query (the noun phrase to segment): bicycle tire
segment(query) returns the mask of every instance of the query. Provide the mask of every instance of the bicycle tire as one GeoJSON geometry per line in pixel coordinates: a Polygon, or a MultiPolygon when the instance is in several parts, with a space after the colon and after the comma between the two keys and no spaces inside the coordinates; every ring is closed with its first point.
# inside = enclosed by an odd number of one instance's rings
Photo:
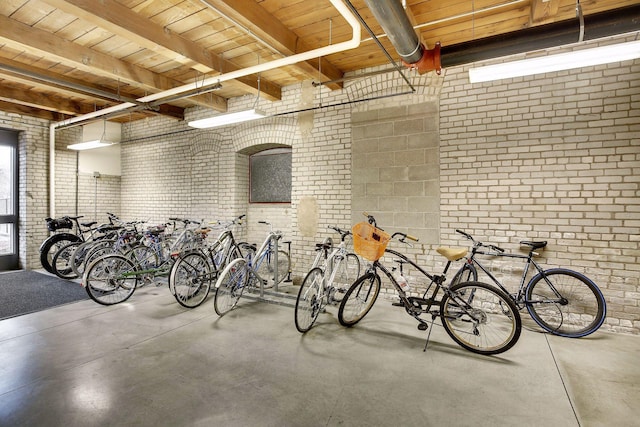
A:
{"type": "Polygon", "coordinates": [[[278,250],[277,269],[277,277],[276,275],[277,282],[274,282],[274,276],[276,273],[273,265],[274,259],[273,253],[268,253],[265,255],[260,263],[257,271],[259,276],[266,281],[265,287],[271,287],[282,282],[289,273],[290,265],[290,258],[288,253],[283,250],[278,250]]]}
{"type": "Polygon", "coordinates": [[[465,282],[470,282],[470,281],[474,282],[478,280],[478,275],[476,267],[473,264],[465,263],[456,273],[452,279],[449,286],[453,286],[465,282]]]}
{"type": "Polygon", "coordinates": [[[338,302],[342,301],[345,293],[360,275],[360,259],[355,253],[348,253],[343,256],[341,255],[336,255],[336,257],[332,258],[330,267],[332,271],[336,271],[335,275],[332,272],[333,282],[326,284],[333,289],[332,296],[333,300],[338,302]]]}
{"type": "Polygon", "coordinates": [[[238,301],[248,283],[250,273],[247,261],[243,258],[239,258],[234,260],[227,265],[218,279],[216,283],[216,291],[214,299],[214,309],[219,316],[223,316],[236,307],[238,301]]]}
{"type": "Polygon", "coordinates": [[[381,282],[379,275],[372,273],[367,273],[357,279],[347,291],[340,305],[338,313],[338,319],[340,324],[347,327],[351,327],[360,321],[372,308],[380,292],[381,282]]]}
{"type": "Polygon", "coordinates": [[[194,308],[202,304],[206,299],[209,294],[212,280],[211,267],[205,255],[200,252],[192,252],[181,255],[172,267],[169,277],[169,287],[178,303],[187,308],[194,308]]]}
{"type": "Polygon", "coordinates": [[[296,300],[294,318],[296,327],[299,332],[304,333],[311,329],[323,307],[324,289],[324,274],[321,268],[314,268],[308,272],[303,281],[299,290],[296,300]]]}
{"type": "Polygon", "coordinates": [[[563,268],[555,268],[539,273],[530,280],[525,291],[525,305],[532,319],[542,328],[548,332],[562,337],[577,338],[586,336],[598,330],[604,322],[606,315],[606,304],[603,294],[594,282],[582,274],[575,271],[563,268]],[[545,279],[550,280],[553,286],[560,294],[564,301],[557,301],[557,296],[545,279]],[[541,301],[551,299],[555,301],[547,304],[541,301]]]}
{"type": "Polygon", "coordinates": [[[159,266],[160,262],[158,256],[154,250],[147,246],[142,245],[133,248],[127,251],[124,256],[131,260],[137,265],[140,270],[151,270],[155,269],[159,266]]]}
{"type": "Polygon", "coordinates": [[[114,305],[125,301],[131,297],[137,286],[138,282],[138,278],[136,274],[136,266],[130,259],[118,254],[108,254],[93,261],[86,269],[83,278],[83,284],[90,298],[96,302],[103,305],[114,305]]]}
{"type": "Polygon", "coordinates": [[[79,276],[74,272],[72,267],[73,259],[72,255],[76,248],[82,242],[73,242],[67,244],[57,251],[53,257],[51,264],[53,273],[57,276],[63,279],[73,279],[79,276]]]}
{"type": "Polygon", "coordinates": [[[68,233],[61,233],[59,234],[54,234],[44,241],[40,249],[40,260],[41,264],[46,271],[53,274],[52,261],[54,254],[68,243],[82,241],[81,237],[68,233]]]}
{"type": "Polygon", "coordinates": [[[520,337],[522,325],[518,309],[511,297],[497,287],[481,282],[462,282],[449,288],[449,293],[445,293],[441,302],[440,314],[442,325],[450,337],[460,346],[472,352],[485,355],[499,354],[508,350],[514,346],[520,337]]]}
{"type": "Polygon", "coordinates": [[[84,242],[76,248],[72,256],[73,258],[72,268],[79,277],[83,275],[85,268],[94,260],[99,257],[108,253],[112,253],[113,251],[112,247],[116,240],[108,239],[109,240],[101,239],[97,240],[84,242]]]}

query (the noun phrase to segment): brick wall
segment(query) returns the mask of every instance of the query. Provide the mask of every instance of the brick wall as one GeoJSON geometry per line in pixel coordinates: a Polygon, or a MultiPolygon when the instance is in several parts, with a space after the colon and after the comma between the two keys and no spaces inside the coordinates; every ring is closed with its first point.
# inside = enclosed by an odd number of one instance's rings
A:
{"type": "MultiPolygon", "coordinates": [[[[366,139],[357,127],[369,118],[405,110],[410,118],[432,116],[437,112],[439,174],[428,179],[439,184],[439,231],[411,248],[400,248],[431,271],[439,271],[443,263],[434,250],[438,245],[467,246],[453,230],[458,227],[517,252],[520,239],[544,239],[550,241],[541,261],[550,266],[562,265],[585,271],[600,284],[610,305],[606,329],[640,333],[638,321],[640,286],[638,279],[640,128],[639,61],[470,86],[464,66],[446,70],[445,77],[408,75],[415,88],[411,90],[394,72],[346,82],[343,90],[333,91],[305,83],[284,88],[282,101],[259,105],[271,115],[322,105],[323,108],[236,126],[202,131],[188,128],[185,123],[157,116],[123,126],[120,212],[124,218],[162,222],[171,215],[213,220],[248,214],[246,225],[239,233],[242,240],[261,241],[266,231],[256,221],[269,220],[291,240],[294,277],[301,279],[314,255],[314,244],[329,235],[327,224],[348,228],[361,218],[351,196],[357,193],[358,177],[352,176],[352,156],[366,139]],[[292,147],[292,204],[270,205],[248,203],[248,155],[257,149],[283,145],[292,147]]],[[[37,246],[46,234],[42,220],[47,214],[47,124],[41,121],[0,114],[5,127],[21,130],[21,163],[30,179],[21,179],[21,218],[28,219],[26,259],[37,259],[37,246]]],[[[60,137],[56,159],[63,168],[75,165],[61,144],[67,143],[60,137]]],[[[515,264],[491,266],[509,281],[519,271],[515,264]]],[[[256,98],[244,97],[229,101],[231,112],[253,105],[256,98]]],[[[188,119],[210,116],[212,111],[198,108],[187,111],[188,119]]],[[[72,200],[62,189],[56,208],[68,207],[72,200]]],[[[91,206],[91,177],[87,177],[83,202],[91,206]]],[[[408,157],[411,149],[394,149],[394,158],[408,157]]],[[[62,172],[60,186],[69,185],[69,177],[62,172]]],[[[433,138],[433,127],[422,127],[433,138]]],[[[436,172],[430,163],[424,168],[436,172]]]]}
{"type": "MultiPolygon", "coordinates": [[[[467,67],[447,69],[440,103],[441,173],[441,230],[443,243],[464,245],[453,229],[463,228],[483,241],[493,242],[513,251],[519,251],[519,240],[530,239],[548,240],[548,246],[542,252],[541,262],[549,266],[566,266],[584,272],[593,278],[602,289],[608,304],[608,316],[605,329],[637,333],[640,329],[640,253],[638,248],[640,230],[640,60],[474,85],[468,82],[467,67]]],[[[493,265],[511,280],[521,271],[516,263],[500,264],[493,265]]]]}
{"type": "Polygon", "coordinates": [[[94,178],[93,174],[87,173],[78,173],[78,161],[79,151],[68,150],[65,146],[82,141],[82,126],[56,130],[56,147],[55,170],[56,189],[55,206],[56,216],[69,215],[75,215],[82,216],[81,222],[96,221],[103,224],[108,221],[106,211],[119,215],[120,213],[121,180],[120,176],[101,174],[99,178],[94,178]]]}

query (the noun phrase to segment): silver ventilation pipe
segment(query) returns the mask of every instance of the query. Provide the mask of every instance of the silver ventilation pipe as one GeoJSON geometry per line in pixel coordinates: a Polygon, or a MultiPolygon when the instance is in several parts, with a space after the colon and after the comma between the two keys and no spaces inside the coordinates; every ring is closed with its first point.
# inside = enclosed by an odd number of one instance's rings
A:
{"type": "Polygon", "coordinates": [[[405,66],[416,69],[420,72],[435,70],[439,73],[441,68],[440,63],[440,46],[439,42],[432,50],[427,50],[421,42],[408,17],[401,2],[397,0],[365,0],[366,4],[382,27],[402,60],[405,66]]]}

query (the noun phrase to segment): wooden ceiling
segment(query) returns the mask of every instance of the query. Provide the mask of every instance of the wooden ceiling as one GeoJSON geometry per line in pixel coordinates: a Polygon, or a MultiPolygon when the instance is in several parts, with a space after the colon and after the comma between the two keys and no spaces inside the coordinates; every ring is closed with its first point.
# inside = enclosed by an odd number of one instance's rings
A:
{"type": "MultiPolygon", "coordinates": [[[[228,72],[252,66],[349,39],[352,30],[328,0],[0,0],[0,110],[57,121],[84,114],[228,72]]],[[[406,0],[408,16],[429,49],[438,41],[445,46],[547,23],[576,18],[576,0],[406,0]]],[[[273,101],[281,98],[281,88],[303,80],[328,81],[339,79],[347,72],[388,63],[388,59],[363,29],[362,42],[358,48],[287,66],[224,82],[219,89],[124,114],[118,120],[133,120],[153,114],[182,118],[185,108],[196,105],[205,106],[217,111],[226,111],[227,99],[249,94],[273,101]]],[[[630,0],[582,0],[580,4],[585,15],[638,3],[630,0]]],[[[362,0],[350,1],[377,36],[384,32],[362,0]]],[[[396,60],[398,55],[385,36],[379,39],[396,60]]],[[[341,86],[337,83],[328,86],[335,89],[341,86]]]]}

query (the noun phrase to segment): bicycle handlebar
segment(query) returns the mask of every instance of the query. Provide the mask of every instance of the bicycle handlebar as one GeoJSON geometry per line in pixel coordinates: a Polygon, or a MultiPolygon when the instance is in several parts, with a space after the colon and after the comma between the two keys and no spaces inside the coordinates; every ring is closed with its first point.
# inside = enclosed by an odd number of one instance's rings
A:
{"type": "Polygon", "coordinates": [[[403,236],[397,240],[401,241],[400,242],[406,243],[404,239],[408,239],[414,242],[418,242],[419,240],[418,238],[407,234],[406,233],[396,232],[390,237],[392,238],[396,238],[396,236],[403,236]]]}
{"type": "Polygon", "coordinates": [[[194,224],[199,225],[201,224],[201,221],[192,220],[188,219],[184,219],[175,217],[171,217],[170,219],[169,217],[169,221],[180,222],[184,223],[185,225],[186,226],[190,224],[194,224]]]}
{"type": "Polygon", "coordinates": [[[505,251],[504,249],[495,245],[491,244],[485,244],[481,242],[477,241],[469,234],[459,229],[456,229],[455,231],[474,243],[475,248],[476,247],[486,247],[497,252],[504,253],[505,251]]]}
{"type": "Polygon", "coordinates": [[[347,236],[353,233],[350,232],[352,231],[344,230],[343,230],[335,226],[328,226],[326,227],[335,231],[341,235],[341,240],[344,241],[346,237],[347,236]]]}
{"type": "Polygon", "coordinates": [[[366,212],[363,212],[363,215],[367,217],[367,219],[368,223],[379,229],[384,231],[383,229],[377,226],[375,218],[371,215],[366,212]]]}

